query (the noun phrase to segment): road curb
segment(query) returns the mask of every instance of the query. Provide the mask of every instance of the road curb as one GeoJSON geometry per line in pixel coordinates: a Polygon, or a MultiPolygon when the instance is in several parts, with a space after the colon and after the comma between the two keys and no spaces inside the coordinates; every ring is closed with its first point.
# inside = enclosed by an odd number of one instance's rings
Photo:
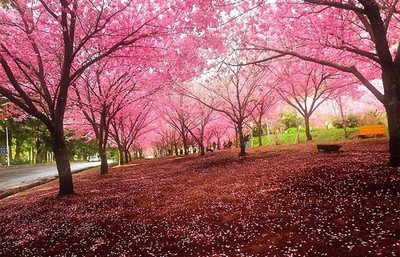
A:
{"type": "MultiPolygon", "coordinates": [[[[58,176],[49,176],[47,177],[46,177],[31,181],[28,183],[17,186],[7,188],[0,190],[0,200],[13,195],[17,193],[22,192],[28,189],[29,189],[48,183],[57,179],[58,179],[58,176]]],[[[77,170],[73,171],[72,174],[74,174],[87,170],[95,168],[100,166],[93,166],[95,167],[90,167],[77,170]]]]}

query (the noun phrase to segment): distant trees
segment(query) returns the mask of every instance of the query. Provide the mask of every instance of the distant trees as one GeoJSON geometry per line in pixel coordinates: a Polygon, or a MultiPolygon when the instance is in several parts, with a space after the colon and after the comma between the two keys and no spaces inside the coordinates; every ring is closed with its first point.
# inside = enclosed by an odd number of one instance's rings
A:
{"type": "Polygon", "coordinates": [[[81,112],[83,117],[91,126],[94,132],[98,145],[98,151],[101,161],[100,173],[104,174],[108,173],[108,168],[106,152],[110,130],[111,123],[115,116],[132,101],[134,100],[134,94],[137,89],[136,81],[133,79],[134,73],[128,69],[124,71],[119,70],[120,62],[117,68],[114,63],[104,62],[96,65],[84,72],[73,88],[75,94],[73,98],[76,108],[77,113],[81,112]]]}
{"type": "Polygon", "coordinates": [[[274,87],[268,88],[266,84],[264,91],[265,90],[269,90],[270,91],[265,94],[260,94],[259,97],[261,98],[258,102],[257,106],[256,107],[251,114],[251,119],[255,124],[258,134],[258,145],[262,147],[263,124],[264,124],[263,120],[266,116],[268,112],[270,112],[273,106],[276,105],[279,100],[274,87]]]}
{"type": "Polygon", "coordinates": [[[6,11],[0,7],[1,30],[8,33],[1,33],[0,60],[0,94],[7,98],[26,113],[42,121],[50,132],[59,175],[59,195],[73,194],[72,176],[66,148],[64,130],[64,117],[68,101],[69,88],[84,71],[99,61],[128,46],[141,42],[163,32],[154,29],[155,25],[154,14],[142,15],[143,19],[135,19],[136,23],[127,27],[124,21],[129,20],[132,14],[131,1],[117,6],[110,2],[100,2],[93,5],[88,1],[62,1],[49,4],[45,1],[35,2],[10,0],[10,8],[6,11]]]}
{"type": "Polygon", "coordinates": [[[155,118],[156,117],[152,117],[153,106],[150,101],[146,100],[139,100],[138,102],[134,102],[127,106],[111,119],[111,123],[110,136],[112,140],[117,146],[119,153],[119,164],[122,165],[132,160],[131,151],[134,147],[137,139],[154,129],[151,125],[155,118]]]}
{"type": "Polygon", "coordinates": [[[213,81],[200,85],[202,91],[186,91],[186,95],[202,103],[202,104],[223,115],[231,121],[237,132],[240,150],[239,156],[243,156],[246,154],[245,147],[245,140],[244,129],[245,121],[249,119],[254,110],[260,103],[271,91],[266,90],[264,81],[265,71],[263,68],[253,67],[249,68],[240,66],[236,67],[226,66],[226,76],[221,76],[213,81]]]}
{"type": "Polygon", "coordinates": [[[193,113],[193,108],[188,103],[189,99],[184,96],[179,94],[174,93],[166,96],[167,100],[167,104],[160,106],[161,114],[163,118],[169,125],[172,128],[179,134],[179,139],[182,144],[184,154],[187,155],[189,150],[190,142],[190,134],[189,129],[191,129],[193,125],[194,121],[193,113]]]}
{"type": "Polygon", "coordinates": [[[387,114],[390,138],[389,146],[390,156],[389,166],[400,167],[400,78],[399,74],[400,66],[400,56],[398,36],[399,15],[397,0],[381,1],[374,0],[368,1],[344,1],[308,0],[302,1],[280,0],[271,5],[254,1],[242,5],[249,6],[255,6],[251,10],[264,19],[243,19],[243,27],[247,28],[241,44],[240,50],[252,52],[256,57],[254,61],[250,62],[260,65],[272,59],[290,56],[312,63],[320,64],[340,72],[345,78],[348,74],[366,87],[385,108],[387,114]],[[383,92],[371,81],[375,79],[382,80],[383,92]]]}
{"type": "Polygon", "coordinates": [[[193,121],[191,125],[191,127],[187,127],[187,129],[190,134],[196,142],[200,149],[200,155],[205,155],[206,151],[205,141],[206,137],[206,129],[207,129],[210,122],[213,118],[213,109],[210,108],[204,105],[199,102],[195,102],[192,106],[194,111],[193,110],[192,117],[193,121]]]}
{"type": "Polygon", "coordinates": [[[210,123],[207,135],[207,137],[211,142],[211,138],[212,140],[216,140],[217,148],[218,150],[222,149],[223,145],[224,139],[229,136],[229,130],[232,130],[232,125],[228,118],[227,118],[223,115],[220,113],[216,113],[213,120],[210,123]]]}
{"type": "Polygon", "coordinates": [[[154,149],[154,156],[157,157],[172,156],[173,154],[178,155],[179,155],[180,140],[179,133],[174,129],[170,126],[162,126],[157,129],[157,139],[153,141],[154,149]]]}
{"type": "MultiPolygon", "coordinates": [[[[51,143],[51,137],[47,129],[42,122],[34,118],[27,117],[23,118],[17,114],[6,116],[0,123],[0,134],[5,135],[5,128],[8,127],[11,160],[11,164],[31,164],[52,163],[55,161],[51,143]]],[[[86,161],[90,155],[96,152],[96,147],[94,147],[91,141],[83,136],[77,136],[76,132],[67,128],[66,133],[66,141],[67,155],[69,160],[82,161],[86,161]]],[[[1,145],[6,145],[5,136],[0,137],[1,145]]]]}
{"type": "Polygon", "coordinates": [[[283,71],[279,75],[280,79],[277,91],[284,101],[295,109],[304,119],[305,131],[307,140],[311,141],[312,137],[310,129],[310,118],[318,107],[327,100],[331,98],[337,89],[338,85],[335,82],[334,73],[327,72],[323,67],[323,66],[309,65],[303,62],[297,62],[296,65],[283,66],[283,71]],[[298,63],[304,63],[302,65],[298,63]]]}
{"type": "Polygon", "coordinates": [[[0,95],[4,96],[27,114],[36,118],[44,123],[50,134],[59,174],[59,195],[73,194],[73,185],[64,132],[64,118],[67,110],[70,90],[85,71],[100,61],[116,57],[147,64],[154,63],[153,71],[166,70],[176,62],[186,63],[183,59],[183,54],[195,62],[197,55],[193,53],[200,48],[193,45],[198,41],[205,43],[212,38],[214,47],[218,45],[220,38],[210,36],[212,30],[209,25],[216,24],[220,16],[213,12],[209,13],[201,11],[213,7],[215,3],[203,3],[201,8],[194,2],[184,4],[180,1],[171,0],[165,1],[147,1],[143,0],[118,2],[112,1],[36,1],[30,0],[24,1],[8,0],[3,2],[8,9],[0,8],[0,95]],[[192,52],[181,51],[185,48],[192,52]],[[185,18],[190,12],[190,19],[185,18]],[[180,51],[174,51],[180,46],[180,51]]]}

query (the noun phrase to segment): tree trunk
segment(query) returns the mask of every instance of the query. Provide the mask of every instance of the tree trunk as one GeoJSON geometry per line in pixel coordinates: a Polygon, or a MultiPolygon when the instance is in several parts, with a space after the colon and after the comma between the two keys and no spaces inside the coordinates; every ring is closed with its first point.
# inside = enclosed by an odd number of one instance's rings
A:
{"type": "Polygon", "coordinates": [[[30,159],[31,157],[30,162],[31,164],[35,164],[36,157],[35,152],[31,146],[30,151],[30,159]]]}
{"type": "Polygon", "coordinates": [[[389,135],[389,150],[390,156],[389,165],[392,167],[400,167],[400,102],[398,101],[394,103],[394,101],[389,105],[385,106],[387,114],[388,121],[389,135]]]}
{"type": "Polygon", "coordinates": [[[119,157],[119,165],[123,165],[124,163],[123,152],[122,148],[119,147],[118,149],[119,157]]]}
{"type": "Polygon", "coordinates": [[[260,123],[257,124],[258,132],[258,145],[261,146],[262,146],[262,124],[260,123]]]}
{"type": "Polygon", "coordinates": [[[342,103],[340,99],[340,97],[338,102],[339,104],[339,109],[341,117],[342,123],[342,127],[344,131],[345,138],[348,138],[347,126],[346,117],[345,117],[343,108],[342,103]]]}
{"type": "Polygon", "coordinates": [[[240,149],[239,156],[243,156],[246,155],[245,148],[245,144],[244,140],[243,129],[242,124],[238,124],[237,129],[238,134],[239,142],[240,149]]]}
{"type": "Polygon", "coordinates": [[[344,132],[345,139],[346,138],[348,138],[348,134],[347,129],[346,122],[347,121],[343,120],[343,125],[342,125],[344,132]]]}
{"type": "Polygon", "coordinates": [[[296,144],[300,143],[300,135],[299,137],[300,133],[300,129],[299,125],[296,125],[296,137],[295,142],[296,144]]]}
{"type": "MultiPolygon", "coordinates": [[[[58,131],[51,133],[52,139],[52,145],[55,156],[58,173],[59,181],[59,196],[69,195],[74,193],[72,175],[70,167],[70,163],[68,159],[67,150],[65,143],[64,133],[63,131],[63,127],[61,126],[58,131]]],[[[37,155],[41,155],[38,152],[37,155]]]]}
{"type": "Polygon", "coordinates": [[[204,144],[201,140],[199,143],[200,151],[200,155],[203,156],[205,155],[205,149],[204,144]]]}
{"type": "Polygon", "coordinates": [[[18,162],[21,160],[20,153],[21,153],[21,149],[23,141],[17,138],[16,140],[16,144],[15,155],[14,159],[18,162]]]}
{"type": "Polygon", "coordinates": [[[129,161],[129,157],[128,153],[129,151],[125,149],[124,150],[124,157],[125,163],[128,163],[129,161]]]}
{"type": "Polygon", "coordinates": [[[312,136],[310,131],[310,127],[309,120],[310,117],[306,115],[304,118],[305,120],[305,129],[307,141],[312,141],[312,136]]]}
{"type": "Polygon", "coordinates": [[[238,148],[239,146],[240,140],[239,133],[239,129],[236,125],[235,127],[235,147],[238,148]]]}
{"type": "Polygon", "coordinates": [[[107,174],[108,172],[108,166],[106,153],[106,149],[102,148],[104,147],[99,147],[99,149],[98,150],[101,162],[100,170],[100,174],[107,174]]]}
{"type": "Polygon", "coordinates": [[[187,139],[184,139],[183,142],[184,151],[184,155],[188,155],[188,148],[187,139]]]}
{"type": "Polygon", "coordinates": [[[274,136],[275,145],[279,145],[280,144],[279,139],[279,134],[276,132],[273,134],[274,136]]]}
{"type": "Polygon", "coordinates": [[[41,141],[38,137],[38,139],[36,139],[35,146],[36,149],[35,164],[40,164],[42,161],[41,156],[42,158],[41,151],[41,141]]]}

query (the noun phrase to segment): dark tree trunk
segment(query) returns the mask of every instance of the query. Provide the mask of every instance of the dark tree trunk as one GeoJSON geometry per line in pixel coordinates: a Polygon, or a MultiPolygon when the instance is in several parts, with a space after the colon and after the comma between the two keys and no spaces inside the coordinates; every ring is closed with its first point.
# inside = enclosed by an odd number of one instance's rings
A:
{"type": "Polygon", "coordinates": [[[184,139],[183,142],[184,151],[184,155],[188,155],[188,146],[187,139],[184,139]]]}
{"type": "Polygon", "coordinates": [[[124,149],[124,155],[125,163],[128,163],[129,161],[129,153],[128,155],[129,150],[124,149]]]}
{"type": "Polygon", "coordinates": [[[42,162],[41,147],[41,141],[38,137],[38,139],[36,139],[35,146],[36,149],[35,164],[40,164],[42,162]]]}
{"type": "Polygon", "coordinates": [[[343,120],[342,126],[344,133],[345,138],[348,138],[348,134],[347,129],[346,120],[343,120]]]}
{"type": "Polygon", "coordinates": [[[384,87],[385,93],[385,107],[387,115],[388,122],[389,136],[389,151],[390,157],[389,162],[389,166],[394,167],[400,167],[400,66],[391,67],[391,59],[388,63],[383,63],[382,68],[382,79],[384,87]]]}
{"type": "Polygon", "coordinates": [[[123,152],[122,148],[119,147],[118,149],[119,157],[119,165],[123,165],[124,163],[123,152]]]}
{"type": "Polygon", "coordinates": [[[205,151],[204,143],[203,142],[199,142],[200,151],[200,155],[203,156],[204,156],[206,152],[205,151]]]}
{"type": "Polygon", "coordinates": [[[32,164],[36,164],[36,154],[34,150],[33,150],[31,146],[31,161],[30,159],[31,163],[32,164]]]}
{"type": "Polygon", "coordinates": [[[15,158],[14,156],[15,160],[19,162],[21,159],[20,157],[21,149],[23,141],[17,138],[16,141],[15,158]]]}
{"type": "Polygon", "coordinates": [[[258,142],[259,140],[258,145],[261,146],[262,146],[262,123],[260,122],[257,123],[258,133],[258,142]]]}
{"type": "Polygon", "coordinates": [[[307,141],[312,141],[312,136],[310,131],[310,127],[309,118],[311,118],[307,115],[304,117],[305,121],[305,129],[307,141]]]}
{"type": "MultiPolygon", "coordinates": [[[[61,196],[73,194],[74,190],[73,188],[72,175],[70,167],[70,163],[68,158],[63,129],[62,127],[52,133],[51,134],[53,140],[52,145],[55,156],[59,179],[59,195],[61,196]]],[[[38,152],[37,155],[41,155],[38,152]]]]}
{"type": "Polygon", "coordinates": [[[243,129],[242,124],[238,124],[237,129],[238,134],[239,142],[240,149],[239,156],[244,156],[246,155],[245,148],[245,144],[244,140],[243,129]]]}
{"type": "MultiPolygon", "coordinates": [[[[131,162],[132,160],[132,156],[130,151],[129,150],[127,151],[128,155],[128,161],[131,162]]],[[[139,150],[139,158],[141,158],[141,154],[139,150]]]]}
{"type": "Polygon", "coordinates": [[[394,102],[393,104],[394,100],[391,105],[389,105],[385,106],[387,114],[388,121],[389,135],[389,148],[390,156],[389,165],[393,167],[400,167],[400,105],[399,101],[394,102]]]}
{"type": "Polygon", "coordinates": [[[239,129],[235,124],[235,147],[238,148],[240,144],[239,129]]]}
{"type": "Polygon", "coordinates": [[[100,170],[100,174],[107,174],[108,172],[108,166],[106,153],[106,149],[102,147],[98,147],[100,148],[98,150],[101,162],[100,170]]]}

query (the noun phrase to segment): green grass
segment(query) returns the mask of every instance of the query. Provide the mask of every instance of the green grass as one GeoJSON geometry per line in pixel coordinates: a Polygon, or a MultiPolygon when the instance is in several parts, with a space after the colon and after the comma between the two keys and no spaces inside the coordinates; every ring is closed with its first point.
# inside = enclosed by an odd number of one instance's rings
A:
{"type": "MultiPolygon", "coordinates": [[[[311,133],[313,138],[313,142],[327,142],[332,141],[345,140],[344,133],[343,129],[329,128],[331,129],[317,128],[318,129],[313,129],[311,133]]],[[[278,135],[280,145],[281,144],[296,144],[296,129],[289,129],[283,133],[278,135]]],[[[264,135],[262,138],[262,145],[274,145],[275,143],[274,135],[266,136],[264,135]]],[[[353,139],[355,134],[360,129],[356,128],[348,128],[347,130],[349,135],[349,139],[353,139]]],[[[299,137],[301,142],[305,142],[306,140],[305,130],[301,128],[299,137]]],[[[258,146],[258,137],[254,137],[253,142],[253,146],[258,146]]]]}

